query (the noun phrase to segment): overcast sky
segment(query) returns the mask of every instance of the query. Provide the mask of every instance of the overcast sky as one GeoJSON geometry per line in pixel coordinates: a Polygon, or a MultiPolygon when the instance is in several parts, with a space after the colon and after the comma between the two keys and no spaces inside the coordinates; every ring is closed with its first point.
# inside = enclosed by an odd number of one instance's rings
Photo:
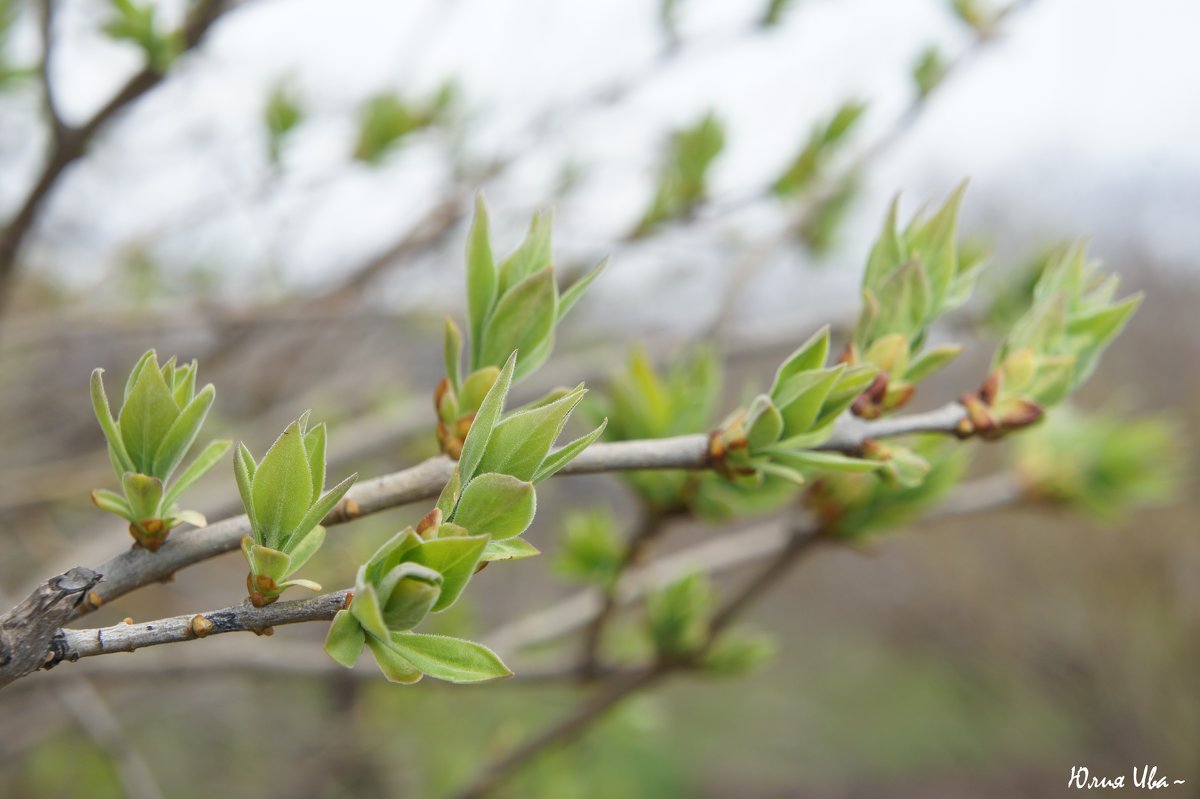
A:
{"type": "MultiPolygon", "coordinates": [[[[713,189],[717,201],[745,196],[777,175],[815,121],[852,96],[870,102],[855,147],[866,147],[892,125],[911,97],[908,69],[917,53],[931,43],[954,55],[969,41],[940,0],[801,0],[778,31],[746,33],[762,4],[685,0],[680,5],[685,55],[655,69],[662,46],[655,4],[641,0],[476,0],[405,2],[382,0],[259,0],[230,16],[172,82],[128,114],[59,189],[35,253],[40,266],[94,282],[130,243],[154,241],[162,257],[180,264],[221,264],[253,283],[267,269],[296,284],[323,284],[383,243],[437,198],[446,178],[443,140],[415,141],[374,170],[350,162],[356,106],[384,89],[422,94],[451,77],[461,86],[471,153],[522,153],[516,169],[485,187],[509,242],[527,214],[547,199],[568,160],[582,169],[579,190],[558,206],[557,245],[570,256],[597,256],[641,214],[651,190],[653,167],[665,133],[713,108],[727,123],[727,148],[716,166],[713,189]],[[260,112],[269,87],[285,76],[304,98],[312,114],[288,149],[283,181],[268,184],[260,112]],[[632,77],[637,87],[614,106],[588,105],[591,91],[632,77]]],[[[1006,26],[1006,34],[941,91],[913,129],[877,163],[833,261],[856,265],[820,277],[830,290],[849,291],[889,197],[902,190],[908,208],[940,198],[965,176],[973,181],[965,213],[969,226],[1018,232],[1026,249],[1054,236],[1090,234],[1100,255],[1140,248],[1186,272],[1200,243],[1200,50],[1200,4],[1192,0],[1038,0],[1006,26]]],[[[94,35],[106,5],[75,0],[60,20],[60,56],[53,71],[68,117],[87,115],[138,63],[137,54],[94,35]]],[[[659,278],[727,270],[730,250],[690,236],[669,236],[649,248],[617,249],[612,281],[631,290],[659,278]]],[[[29,181],[38,154],[32,100],[0,99],[0,202],[10,205],[29,181]]],[[[734,217],[752,239],[762,215],[734,217]]],[[[795,269],[775,263],[773,279],[796,282],[795,269]]]]}

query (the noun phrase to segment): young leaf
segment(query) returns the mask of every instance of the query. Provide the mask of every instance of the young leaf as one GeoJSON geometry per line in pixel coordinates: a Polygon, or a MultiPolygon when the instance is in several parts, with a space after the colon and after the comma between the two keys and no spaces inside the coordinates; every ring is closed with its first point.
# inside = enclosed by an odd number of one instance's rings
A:
{"type": "Polygon", "coordinates": [[[152,360],[143,368],[127,402],[123,406],[118,423],[126,450],[137,472],[152,474],[152,462],[158,445],[179,414],[178,409],[161,373],[152,360]]]}
{"type": "Polygon", "coordinates": [[[288,532],[288,536],[283,543],[284,549],[290,549],[296,536],[302,536],[319,524],[337,504],[357,480],[358,476],[356,472],[334,487],[311,506],[292,530],[288,532]]]}
{"type": "Polygon", "coordinates": [[[562,293],[558,303],[557,318],[561,320],[570,311],[593,281],[608,267],[609,259],[605,258],[583,277],[578,280],[562,293]]]}
{"type": "Polygon", "coordinates": [[[446,538],[431,540],[410,551],[410,560],[440,572],[443,577],[442,592],[432,612],[438,612],[452,606],[473,574],[488,540],[486,535],[474,536],[446,538]]]}
{"type": "Polygon", "coordinates": [[[211,406],[215,397],[215,388],[209,384],[187,404],[175,419],[162,438],[152,464],[152,473],[165,481],[169,478],[195,440],[211,406]]]}
{"type": "Polygon", "coordinates": [[[878,470],[883,466],[881,462],[852,457],[833,452],[813,451],[794,451],[786,453],[780,453],[777,457],[795,467],[802,468],[812,468],[824,470],[844,472],[869,472],[878,470]]]}
{"type": "Polygon", "coordinates": [[[163,485],[161,480],[147,475],[130,472],[126,472],[122,480],[123,487],[131,509],[138,520],[157,518],[161,515],[161,502],[163,495],[163,485]]]}
{"type": "Polygon", "coordinates": [[[477,476],[466,486],[452,520],[476,535],[487,534],[494,540],[509,538],[520,534],[525,531],[533,520],[536,508],[536,499],[533,484],[505,474],[485,473],[477,476]]]}
{"type": "Polygon", "coordinates": [[[252,488],[252,482],[256,469],[256,465],[250,452],[244,443],[239,443],[234,455],[234,466],[235,480],[252,529],[256,533],[260,529],[255,515],[252,488]]]}
{"type": "Polygon", "coordinates": [[[480,644],[452,637],[405,632],[391,634],[391,649],[428,676],[451,682],[460,683],[482,682],[510,676],[511,672],[494,652],[480,644]]]}
{"type": "Polygon", "coordinates": [[[601,422],[599,426],[589,433],[576,439],[547,455],[533,476],[533,483],[538,483],[552,476],[562,469],[599,438],[606,428],[609,419],[605,418],[601,422]]]}
{"type": "Polygon", "coordinates": [[[788,379],[794,375],[803,372],[822,368],[825,364],[828,354],[830,343],[830,335],[829,326],[827,325],[819,330],[786,359],[777,372],[770,393],[771,397],[777,399],[777,393],[788,379]]]}
{"type": "Polygon", "coordinates": [[[371,636],[386,640],[389,632],[384,621],[380,600],[373,586],[363,580],[363,575],[361,571],[354,592],[354,597],[349,607],[349,611],[353,614],[355,618],[371,636]]]}
{"type": "Polygon", "coordinates": [[[307,562],[321,547],[324,543],[326,532],[324,527],[317,525],[290,544],[288,553],[290,560],[289,569],[284,576],[287,577],[299,571],[307,562]]]}
{"type": "Polygon", "coordinates": [[[511,538],[499,541],[488,541],[480,560],[489,562],[493,561],[516,560],[534,557],[541,554],[539,550],[522,538],[511,538]]]}
{"type": "Polygon", "coordinates": [[[459,392],[461,388],[461,368],[463,341],[461,333],[451,317],[447,316],[444,321],[444,344],[443,351],[446,374],[455,393],[459,392]]]}
{"type": "Polygon", "coordinates": [[[326,652],[335,662],[347,668],[352,668],[356,662],[366,642],[366,635],[361,626],[348,610],[340,610],[335,616],[328,632],[324,648],[326,652]]]}
{"type": "Polygon", "coordinates": [[[91,396],[94,411],[110,448],[110,454],[118,467],[117,472],[122,475],[125,471],[136,471],[135,467],[126,451],[121,434],[112,413],[104,390],[102,381],[103,369],[96,368],[92,373],[90,382],[91,396]]]}
{"type": "Polygon", "coordinates": [[[422,679],[422,672],[400,654],[392,649],[388,643],[373,636],[368,636],[366,641],[381,671],[390,682],[405,684],[414,684],[422,679]]]}
{"type": "Polygon", "coordinates": [[[91,495],[92,501],[97,507],[119,516],[131,522],[139,521],[138,516],[133,512],[125,498],[111,491],[102,489],[95,489],[91,495]]]}
{"type": "Polygon", "coordinates": [[[468,482],[474,475],[496,424],[499,419],[512,379],[518,353],[512,352],[496,380],[480,405],[463,445],[459,460],[458,472],[460,480],[468,482]]]}
{"type": "Polygon", "coordinates": [[[551,404],[514,413],[494,427],[486,450],[478,466],[480,471],[508,474],[523,480],[531,480],[546,457],[571,413],[587,391],[581,387],[551,404]]]}
{"type": "Polygon", "coordinates": [[[308,459],[298,422],[293,422],[275,442],[260,463],[253,478],[252,489],[254,513],[266,546],[277,548],[298,525],[308,511],[313,498],[313,486],[308,459]]]}
{"type": "Polygon", "coordinates": [[[303,440],[308,459],[312,484],[312,494],[314,498],[319,497],[324,490],[326,475],[326,459],[327,431],[325,423],[321,423],[312,429],[305,432],[303,440]]]}
{"type": "Polygon", "coordinates": [[[168,489],[163,501],[164,507],[170,507],[176,503],[185,491],[205,474],[220,460],[232,444],[231,440],[216,440],[207,445],[185,470],[177,478],[168,489]]]}
{"type": "Polygon", "coordinates": [[[495,302],[497,287],[497,277],[490,240],[488,213],[482,194],[477,194],[475,200],[475,215],[468,234],[466,251],[469,327],[472,369],[478,368],[481,362],[480,353],[484,326],[495,302]]]}
{"type": "Polygon", "coordinates": [[[502,295],[485,326],[480,347],[479,364],[497,364],[515,350],[530,353],[551,334],[557,314],[557,291],[552,267],[546,267],[526,277],[502,295]]]}
{"type": "Polygon", "coordinates": [[[534,214],[525,238],[519,246],[499,267],[499,294],[505,295],[527,277],[551,265],[551,240],[553,213],[548,210],[534,214]]]}

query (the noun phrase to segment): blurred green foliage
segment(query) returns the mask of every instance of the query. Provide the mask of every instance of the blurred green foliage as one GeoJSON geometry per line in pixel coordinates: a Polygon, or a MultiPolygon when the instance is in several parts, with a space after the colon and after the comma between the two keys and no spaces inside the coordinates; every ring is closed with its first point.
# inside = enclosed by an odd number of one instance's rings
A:
{"type": "Polygon", "coordinates": [[[707,196],[710,169],[725,145],[725,128],[714,112],[709,112],[692,126],[674,132],[670,137],[661,166],[654,197],[634,231],[634,236],[645,236],[666,222],[680,220],[690,215],[707,196]]]}
{"type": "Polygon", "coordinates": [[[446,83],[430,97],[419,100],[412,100],[390,92],[378,94],[366,100],[360,108],[358,138],[353,152],[354,158],[375,165],[381,163],[386,155],[410,135],[445,121],[453,107],[457,96],[457,90],[453,83],[446,83]]]}

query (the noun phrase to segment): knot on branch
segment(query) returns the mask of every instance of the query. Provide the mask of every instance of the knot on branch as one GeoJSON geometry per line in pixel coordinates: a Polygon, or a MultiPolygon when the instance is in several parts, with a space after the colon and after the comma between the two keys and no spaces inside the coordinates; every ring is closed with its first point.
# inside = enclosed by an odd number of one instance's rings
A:
{"type": "Polygon", "coordinates": [[[56,650],[54,644],[62,626],[102,579],[102,574],[84,567],[76,567],[46,581],[19,604],[0,618],[0,687],[45,666],[52,666],[62,660],[64,653],[56,650]]]}

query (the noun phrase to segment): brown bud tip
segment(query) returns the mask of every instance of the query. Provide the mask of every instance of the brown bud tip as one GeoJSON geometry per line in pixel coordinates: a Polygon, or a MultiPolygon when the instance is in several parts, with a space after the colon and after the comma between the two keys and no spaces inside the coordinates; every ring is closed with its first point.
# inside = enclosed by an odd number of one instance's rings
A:
{"type": "Polygon", "coordinates": [[[104,600],[95,590],[88,592],[86,599],[88,605],[93,608],[99,608],[104,604],[104,600]]]}
{"type": "Polygon", "coordinates": [[[424,516],[415,528],[415,532],[422,537],[427,537],[426,533],[436,530],[441,524],[443,516],[442,511],[436,507],[424,516]]]}
{"type": "Polygon", "coordinates": [[[840,364],[855,365],[858,361],[857,353],[856,349],[852,343],[847,343],[835,362],[835,364],[840,364]]]}
{"type": "Polygon", "coordinates": [[[982,402],[988,405],[993,405],[999,391],[1001,378],[999,369],[995,369],[985,380],[979,392],[979,397],[982,402]]]}
{"type": "Polygon", "coordinates": [[[200,638],[206,637],[214,628],[213,623],[203,615],[194,615],[190,621],[188,627],[188,632],[191,637],[200,638]]]}
{"type": "Polygon", "coordinates": [[[434,410],[440,412],[442,400],[451,389],[451,385],[448,377],[443,377],[438,384],[435,390],[433,398],[434,410]]]}

